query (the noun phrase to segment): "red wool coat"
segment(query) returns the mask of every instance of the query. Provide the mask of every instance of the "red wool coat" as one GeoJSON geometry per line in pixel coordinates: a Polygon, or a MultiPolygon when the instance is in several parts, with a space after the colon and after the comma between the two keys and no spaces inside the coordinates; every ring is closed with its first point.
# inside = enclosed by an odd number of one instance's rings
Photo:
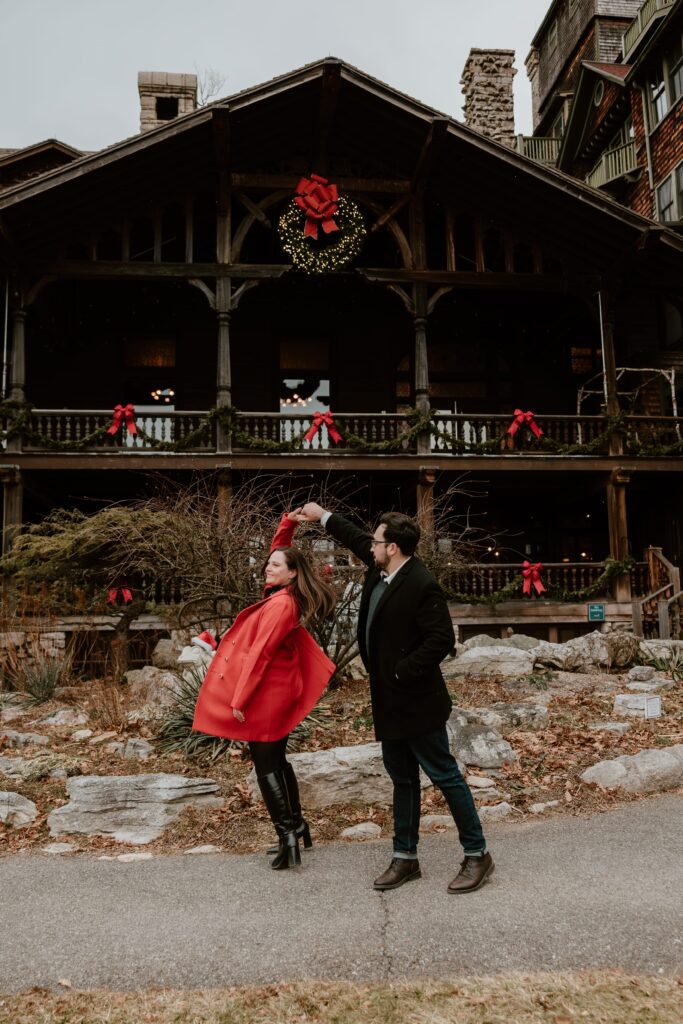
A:
{"type": "MultiPolygon", "coordinates": [[[[223,638],[208,669],[196,704],[193,729],[216,736],[245,741],[274,741],[282,738],[306,717],[322,694],[336,667],[299,622],[299,611],[296,601],[286,588],[243,610],[223,638]],[[242,724],[233,716],[233,707],[243,712],[246,721],[242,724]]],[[[289,546],[296,525],[284,516],[270,549],[289,546]]]]}

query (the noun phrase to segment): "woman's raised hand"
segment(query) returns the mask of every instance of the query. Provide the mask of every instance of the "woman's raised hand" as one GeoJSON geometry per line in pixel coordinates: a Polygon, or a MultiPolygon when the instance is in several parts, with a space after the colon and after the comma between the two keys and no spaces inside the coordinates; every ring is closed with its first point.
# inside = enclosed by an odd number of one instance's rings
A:
{"type": "Polygon", "coordinates": [[[301,515],[303,510],[303,506],[289,512],[287,517],[290,521],[297,522],[301,521],[301,515]]]}
{"type": "Polygon", "coordinates": [[[245,719],[244,714],[239,710],[233,707],[233,715],[240,723],[244,723],[245,719]]]}

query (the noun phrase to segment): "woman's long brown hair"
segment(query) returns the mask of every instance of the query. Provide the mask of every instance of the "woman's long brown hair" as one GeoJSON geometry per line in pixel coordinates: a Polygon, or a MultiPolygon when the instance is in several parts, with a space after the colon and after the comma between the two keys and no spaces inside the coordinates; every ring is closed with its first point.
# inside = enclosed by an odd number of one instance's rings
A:
{"type": "Polygon", "coordinates": [[[336,604],[336,596],[332,588],[316,571],[305,554],[300,550],[294,547],[284,547],[274,549],[284,554],[287,567],[297,573],[288,588],[296,599],[300,610],[302,624],[307,625],[313,619],[326,619],[330,617],[336,604]]]}

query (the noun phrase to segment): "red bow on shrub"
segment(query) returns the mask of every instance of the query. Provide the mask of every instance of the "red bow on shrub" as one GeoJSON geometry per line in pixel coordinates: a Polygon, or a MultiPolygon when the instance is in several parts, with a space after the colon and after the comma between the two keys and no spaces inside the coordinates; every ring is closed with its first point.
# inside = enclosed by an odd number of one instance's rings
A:
{"type": "Polygon", "coordinates": [[[312,173],[310,179],[302,178],[296,188],[295,202],[306,214],[304,233],[305,237],[318,238],[318,223],[326,234],[339,230],[338,226],[333,219],[338,209],[338,190],[336,184],[329,184],[328,179],[312,173]]]}
{"type": "Polygon", "coordinates": [[[323,424],[327,426],[329,437],[335,444],[342,440],[341,434],[337,430],[334,424],[334,420],[330,411],[323,413],[318,411],[313,414],[313,420],[311,426],[305,435],[305,440],[310,442],[315,436],[321,428],[323,424]]]}
{"type": "Polygon", "coordinates": [[[535,415],[531,410],[524,412],[520,409],[515,409],[514,414],[514,418],[507,432],[510,436],[514,437],[519,427],[525,425],[529,427],[537,438],[542,436],[543,432],[535,422],[535,415]]]}
{"type": "Polygon", "coordinates": [[[106,604],[116,605],[118,602],[119,593],[121,598],[121,602],[125,605],[130,604],[133,600],[133,596],[131,590],[125,586],[119,587],[114,586],[109,588],[108,587],[106,604]]]}
{"type": "Polygon", "coordinates": [[[126,428],[129,434],[134,435],[138,433],[135,421],[135,408],[131,403],[124,406],[117,404],[114,409],[114,417],[110,426],[106,432],[112,435],[117,434],[124,420],[126,428]]]}
{"type": "Polygon", "coordinates": [[[543,569],[542,563],[531,564],[527,559],[523,563],[522,575],[523,577],[523,594],[530,597],[532,584],[539,595],[547,590],[540,579],[540,573],[543,569]]]}

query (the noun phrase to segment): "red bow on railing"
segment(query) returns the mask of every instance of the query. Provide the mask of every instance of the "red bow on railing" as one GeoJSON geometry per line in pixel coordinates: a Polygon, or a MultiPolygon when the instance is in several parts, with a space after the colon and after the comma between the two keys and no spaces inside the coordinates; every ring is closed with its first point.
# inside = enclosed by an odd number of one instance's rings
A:
{"type": "Polygon", "coordinates": [[[304,237],[309,236],[314,239],[318,239],[318,222],[326,234],[339,230],[338,225],[332,220],[338,209],[338,190],[336,184],[329,184],[327,179],[316,174],[311,174],[310,180],[306,178],[301,179],[296,188],[295,202],[306,214],[304,230],[304,237]]]}
{"type": "Polygon", "coordinates": [[[121,587],[113,586],[108,588],[106,602],[107,604],[116,605],[118,602],[118,597],[120,593],[122,604],[127,605],[133,601],[133,596],[131,590],[124,586],[121,587]]]}
{"type": "Polygon", "coordinates": [[[329,438],[336,444],[342,440],[341,434],[337,430],[335,426],[333,417],[330,411],[323,413],[318,411],[313,414],[312,424],[305,435],[305,440],[311,442],[323,425],[327,426],[329,438]]]}
{"type": "Polygon", "coordinates": [[[529,427],[537,438],[542,436],[543,432],[535,422],[535,415],[531,410],[524,412],[520,409],[515,409],[514,414],[514,418],[507,432],[510,436],[514,437],[519,427],[525,425],[529,427]]]}
{"type": "Polygon", "coordinates": [[[126,428],[129,434],[134,435],[138,433],[135,421],[135,408],[131,403],[124,406],[117,404],[114,409],[114,417],[110,426],[106,432],[112,435],[117,434],[124,420],[126,428]]]}
{"type": "Polygon", "coordinates": [[[523,563],[522,573],[523,579],[523,594],[530,596],[532,584],[539,595],[547,590],[541,580],[540,573],[543,569],[542,563],[531,564],[527,559],[523,563]]]}

